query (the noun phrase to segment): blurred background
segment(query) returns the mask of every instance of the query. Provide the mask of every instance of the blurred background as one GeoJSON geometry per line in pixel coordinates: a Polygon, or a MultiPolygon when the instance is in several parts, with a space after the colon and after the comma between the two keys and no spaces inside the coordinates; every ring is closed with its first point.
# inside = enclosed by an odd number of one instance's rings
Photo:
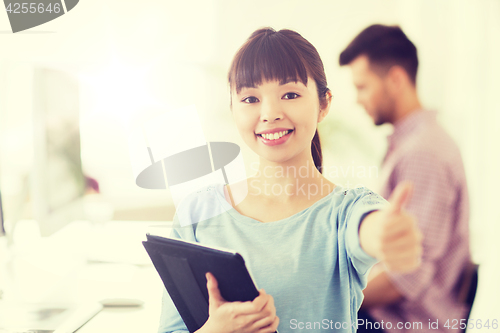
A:
{"type": "MultiPolygon", "coordinates": [[[[7,229],[12,231],[19,220],[35,220],[41,235],[49,235],[73,220],[107,221],[112,220],[170,221],[176,209],[168,190],[149,190],[136,187],[128,144],[128,134],[132,126],[164,112],[194,104],[198,111],[206,141],[233,141],[240,145],[249,175],[256,156],[246,148],[232,122],[227,81],[228,66],[237,49],[255,29],[266,26],[296,30],[315,46],[322,57],[334,99],[330,114],[320,126],[327,178],[345,186],[364,185],[376,189],[379,180],[377,171],[386,148],[386,136],[392,132],[389,126],[376,127],[356,101],[356,92],[351,80],[349,69],[338,67],[338,55],[363,28],[375,23],[400,25],[417,47],[420,63],[417,84],[422,103],[426,108],[438,111],[438,118],[460,146],[467,174],[471,203],[471,243],[474,260],[481,264],[485,275],[500,276],[499,256],[500,213],[497,208],[500,162],[500,133],[497,129],[500,119],[500,0],[448,0],[260,1],[209,0],[199,1],[156,1],[82,0],[75,9],[58,19],[24,32],[12,34],[6,12],[0,11],[0,185],[7,229]]],[[[499,314],[500,286],[480,280],[478,301],[473,311],[485,319],[499,314]]]]}

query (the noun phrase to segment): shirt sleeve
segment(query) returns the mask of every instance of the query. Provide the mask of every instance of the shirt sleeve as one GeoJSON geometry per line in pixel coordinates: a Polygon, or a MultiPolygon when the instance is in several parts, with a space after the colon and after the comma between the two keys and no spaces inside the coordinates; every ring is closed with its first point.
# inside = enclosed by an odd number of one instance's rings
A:
{"type": "Polygon", "coordinates": [[[452,172],[447,167],[443,160],[431,152],[423,151],[405,155],[396,166],[390,179],[391,192],[401,181],[411,181],[413,185],[413,194],[405,209],[416,218],[418,225],[423,235],[423,254],[421,266],[413,273],[404,274],[389,272],[389,277],[399,292],[409,300],[414,300],[432,283],[436,270],[435,261],[442,257],[450,241],[451,229],[453,225],[453,217],[457,193],[452,177],[452,172]]]}
{"type": "Polygon", "coordinates": [[[345,192],[345,193],[348,204],[344,211],[345,211],[346,228],[345,239],[347,253],[354,267],[359,275],[365,275],[370,268],[378,261],[366,253],[361,247],[359,237],[359,228],[361,223],[365,216],[371,212],[382,209],[387,205],[387,201],[377,194],[365,188],[359,188],[357,189],[345,192]]]}

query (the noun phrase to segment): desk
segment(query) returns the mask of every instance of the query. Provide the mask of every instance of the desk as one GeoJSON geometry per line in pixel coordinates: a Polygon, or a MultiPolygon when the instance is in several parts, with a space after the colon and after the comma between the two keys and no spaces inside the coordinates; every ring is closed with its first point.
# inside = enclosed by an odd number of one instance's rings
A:
{"type": "MultiPolygon", "coordinates": [[[[105,308],[80,329],[77,333],[101,333],[118,332],[122,333],[133,332],[137,333],[157,332],[161,307],[162,285],[158,284],[159,277],[154,267],[140,268],[140,276],[132,283],[152,283],[158,287],[156,293],[155,288],[148,288],[143,293],[143,297],[137,297],[144,301],[143,307],[123,308],[105,308]]],[[[128,294],[124,291],[124,295],[128,294]]]]}
{"type": "Polygon", "coordinates": [[[145,305],[146,307],[142,309],[104,309],[99,313],[80,329],[79,328],[78,333],[91,333],[130,332],[141,333],[152,332],[156,333],[158,329],[159,319],[159,315],[158,306],[154,305],[145,305]]]}
{"type": "Polygon", "coordinates": [[[81,220],[69,225],[57,233],[46,239],[41,239],[34,245],[32,240],[29,247],[23,246],[16,248],[8,265],[9,281],[4,286],[4,299],[12,301],[77,303],[96,302],[106,298],[133,298],[141,300],[145,303],[141,307],[119,308],[105,308],[82,327],[77,333],[142,332],[156,332],[158,328],[162,294],[164,288],[160,278],[150,261],[141,243],[147,231],[153,234],[166,235],[170,231],[171,223],[145,222],[112,222],[97,226],[81,220]]]}

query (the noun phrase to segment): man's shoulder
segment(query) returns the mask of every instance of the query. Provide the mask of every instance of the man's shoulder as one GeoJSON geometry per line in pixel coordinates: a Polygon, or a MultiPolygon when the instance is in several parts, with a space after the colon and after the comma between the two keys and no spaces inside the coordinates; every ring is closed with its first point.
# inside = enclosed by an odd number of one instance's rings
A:
{"type": "Polygon", "coordinates": [[[417,130],[410,134],[400,148],[400,153],[399,155],[401,160],[411,160],[432,162],[445,165],[448,164],[455,164],[457,160],[460,161],[462,160],[459,148],[455,141],[438,122],[430,122],[421,125],[417,130]]]}
{"type": "Polygon", "coordinates": [[[418,179],[425,177],[440,177],[441,181],[451,184],[460,184],[464,185],[465,173],[462,157],[458,146],[451,137],[438,123],[425,126],[423,126],[413,133],[407,139],[398,149],[399,150],[391,164],[392,173],[396,177],[408,177],[418,179]]]}

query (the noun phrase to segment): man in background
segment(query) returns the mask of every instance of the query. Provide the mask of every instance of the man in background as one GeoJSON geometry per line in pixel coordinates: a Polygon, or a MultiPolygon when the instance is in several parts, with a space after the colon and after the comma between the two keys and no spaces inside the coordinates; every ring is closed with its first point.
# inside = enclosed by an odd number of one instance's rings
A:
{"type": "Polygon", "coordinates": [[[384,159],[381,173],[383,183],[381,193],[386,199],[401,181],[411,181],[414,186],[412,198],[406,209],[416,217],[423,236],[423,253],[422,264],[417,271],[407,274],[397,274],[388,272],[379,265],[375,266],[370,274],[359,318],[377,325],[360,325],[357,332],[383,331],[426,332],[452,332],[460,330],[460,319],[467,318],[469,309],[464,303],[458,300],[461,276],[470,261],[468,230],[469,201],[464,170],[459,149],[452,139],[436,121],[436,113],[423,109],[419,100],[416,87],[418,60],[416,48],[399,27],[395,26],[372,25],[361,32],[340,55],[339,62],[341,66],[349,65],[357,92],[357,99],[378,126],[390,122],[395,130],[388,138],[388,150],[384,159]],[[382,328],[382,321],[384,330],[368,329],[372,327],[382,328]]]}

